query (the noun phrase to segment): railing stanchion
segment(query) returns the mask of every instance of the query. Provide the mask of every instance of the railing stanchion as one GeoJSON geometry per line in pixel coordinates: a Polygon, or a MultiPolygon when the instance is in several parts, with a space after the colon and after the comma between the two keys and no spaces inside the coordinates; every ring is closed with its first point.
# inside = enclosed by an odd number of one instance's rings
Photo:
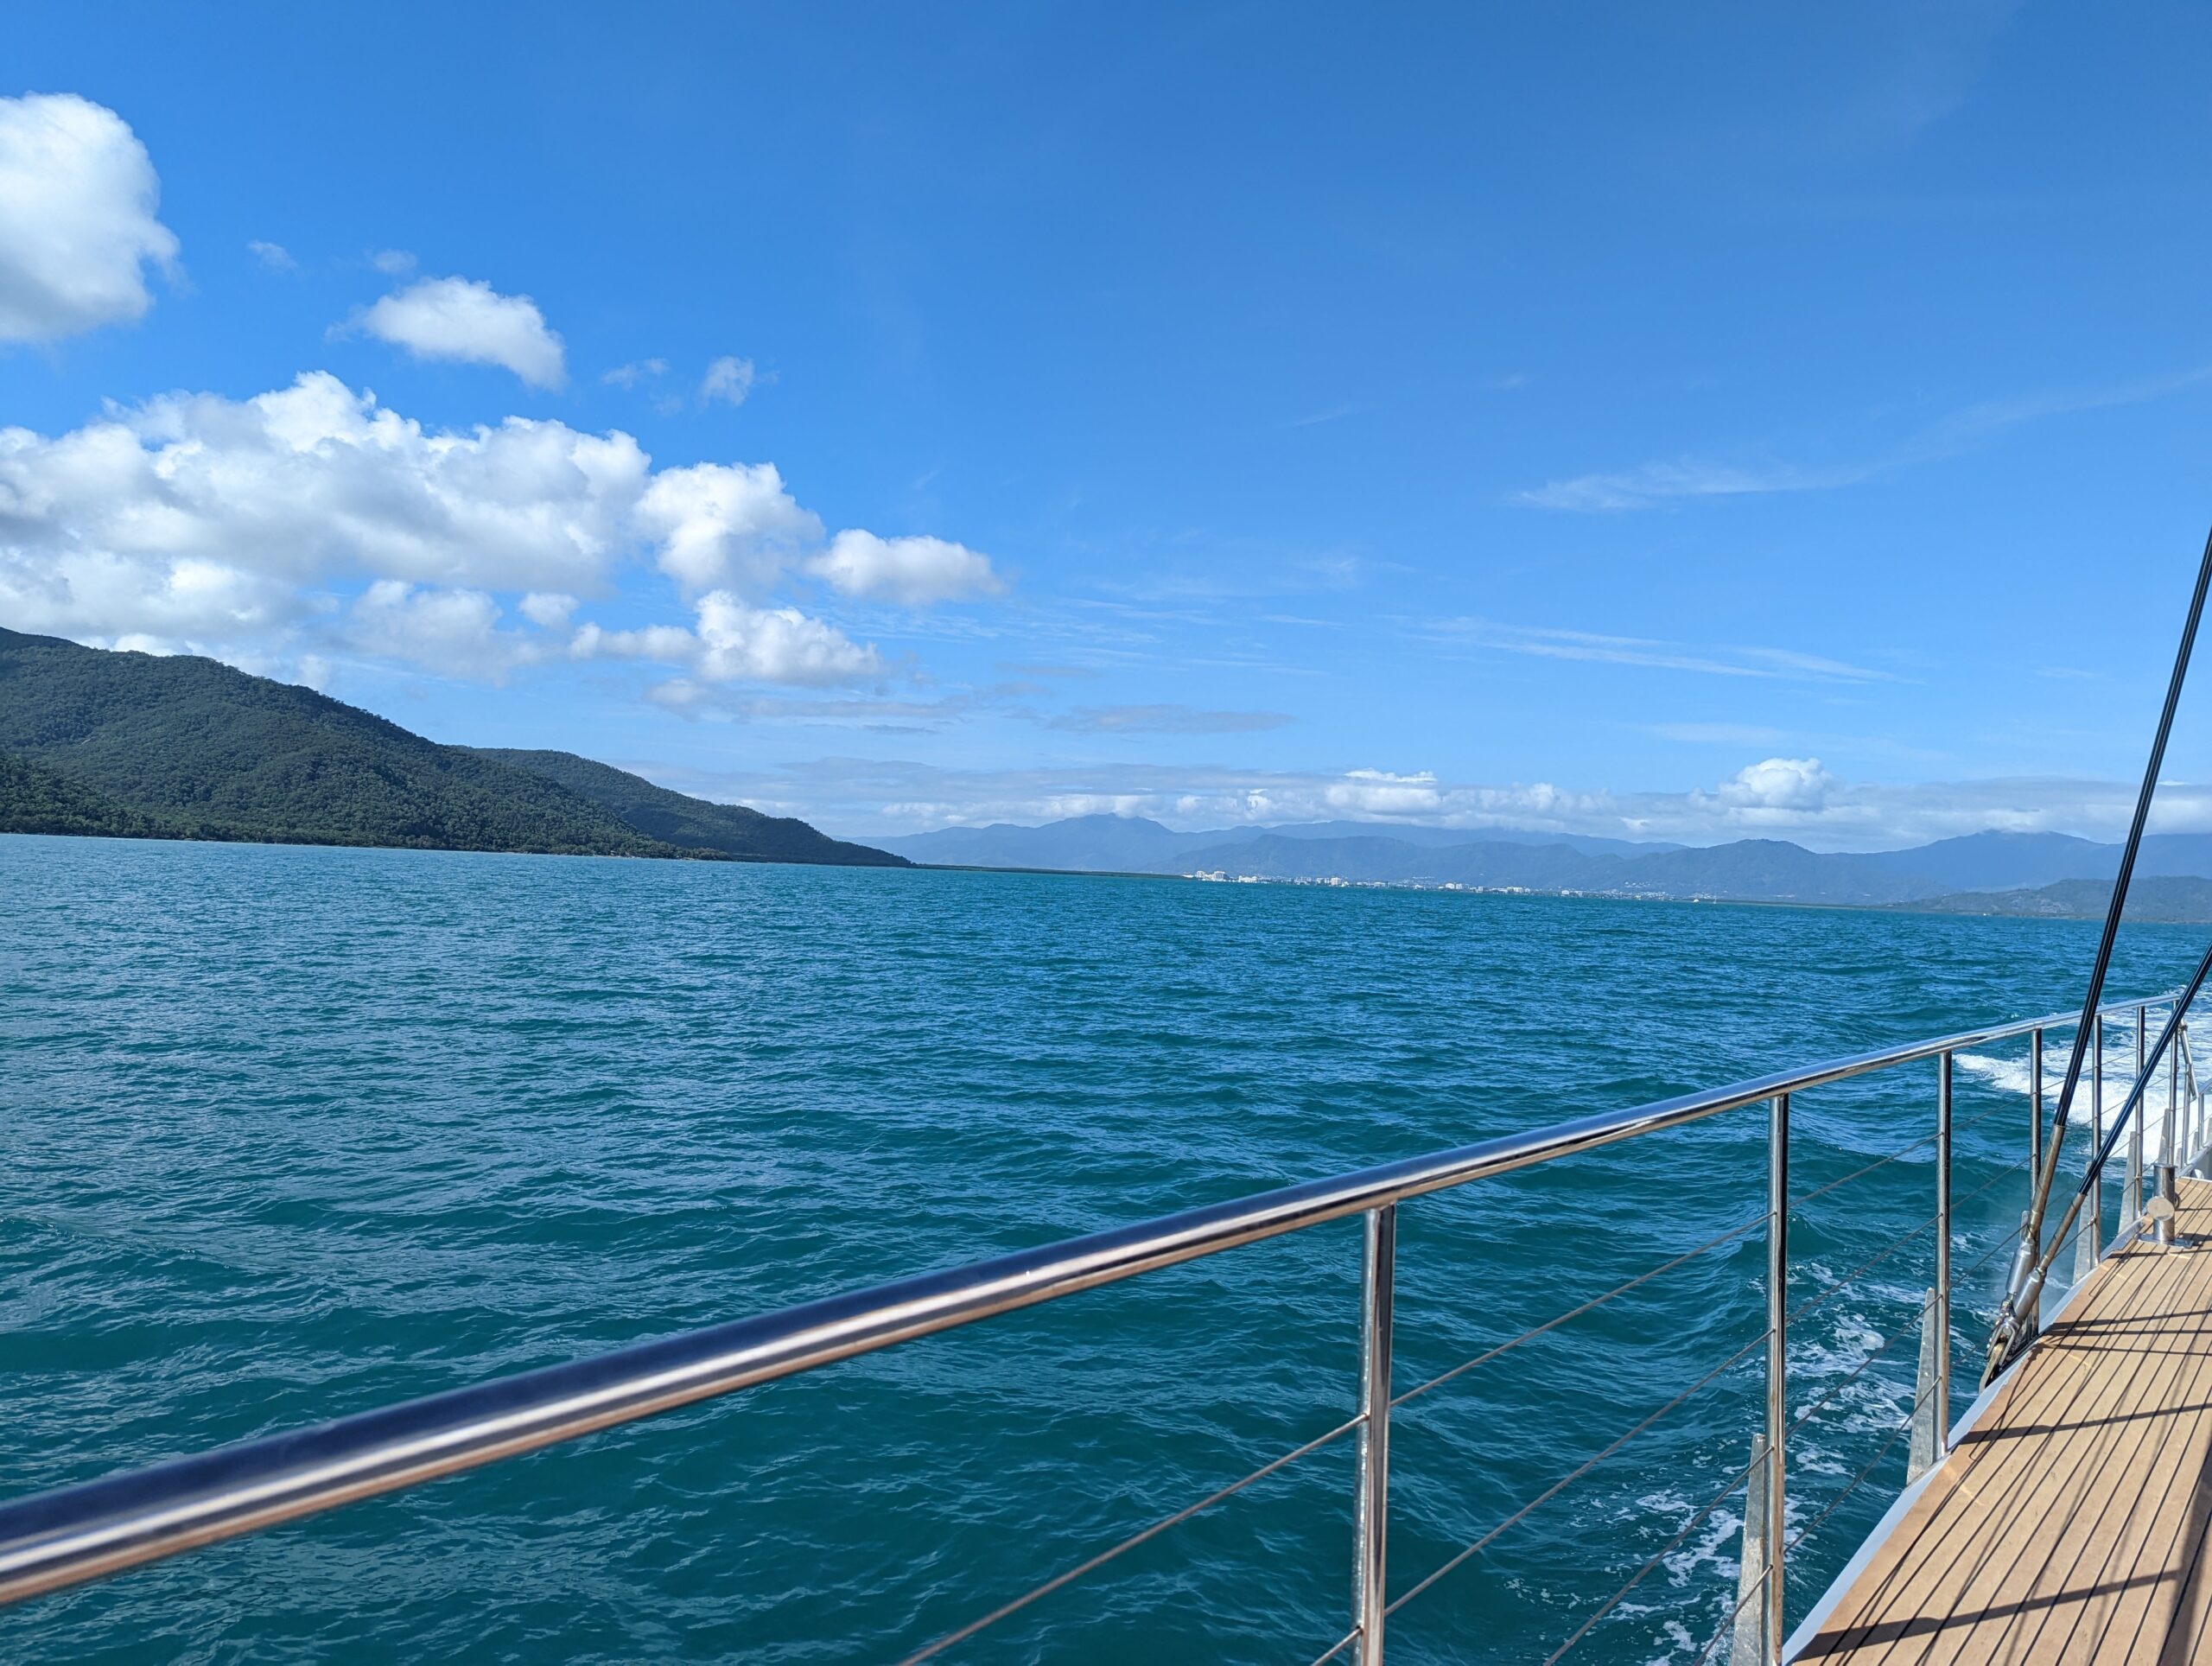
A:
{"type": "Polygon", "coordinates": [[[1953,1056],[1948,1050],[1939,1056],[1936,1155],[1937,1215],[1934,1283],[1936,1307],[1933,1329],[1939,1341],[1935,1364],[1934,1397],[1936,1461],[1948,1450],[1952,1275],[1951,1271],[1953,1133],[1953,1056]]]}
{"type": "Polygon", "coordinates": [[[1766,1496],[1767,1580],[1763,1606],[1765,1618],[1763,1658],[1772,1666],[1778,1666],[1786,1634],[1785,1443],[1787,1430],[1787,1355],[1789,1095],[1783,1091],[1770,1100],[1770,1212],[1768,1230],[1768,1348],[1765,1416],[1769,1472],[1766,1496]]]}
{"type": "MultiPolygon", "coordinates": [[[[2044,1030],[2038,1027],[2031,1032],[2031,1052],[2030,1066],[2031,1124],[2029,1133],[2029,1167],[2031,1199],[2034,1196],[2041,1177],[2044,1158],[2043,1109],[2044,1030]]],[[[2028,1230],[2034,1215],[2032,1206],[2022,1214],[2023,1245],[2028,1264],[2032,1265],[2040,1256],[2042,1247],[2040,1223],[2031,1233],[2028,1230]]],[[[2029,1305],[2035,1310],[2019,1316],[2031,1334],[2039,1327],[2039,1297],[2029,1305]]]]}
{"type": "Polygon", "coordinates": [[[1380,1666],[1382,1663],[1388,1509],[1388,1463],[1395,1271],[1395,1205],[1388,1205],[1364,1214],[1364,1245],[1361,1313],[1361,1386],[1355,1536],[1354,1622],[1359,1634],[1357,1666],[1380,1666]]]}
{"type": "Polygon", "coordinates": [[[2030,1071],[2031,1124],[2029,1133],[2029,1148],[2031,1173],[2039,1173],[2043,1157],[2043,1079],[2044,1031],[2039,1027],[2031,1032],[2031,1051],[2030,1071]]]}
{"type": "Polygon", "coordinates": [[[2178,1027],[2177,1024],[2175,1043],[2167,1051],[2168,1073],[2166,1099],[2161,1130],[2156,1181],[2158,1193],[2165,1207],[2158,1214],[2157,1239],[2162,1244],[2171,1244],[2175,1239],[2173,1206],[2177,1201],[2176,1173],[2177,1127],[2180,1082],[2180,1053],[2178,1027]]]}
{"type": "Polygon", "coordinates": [[[2094,1054],[2092,1063],[2092,1099],[2094,1135],[2092,1144],[2092,1170],[2089,1206],[2090,1262],[2093,1266],[2101,1261],[2102,1253],[2102,1205],[2104,1182],[2101,1154],[2105,1133],[2102,1068],[2106,1037],[2103,1014],[2100,1011],[2094,1021],[2094,1054]]]}
{"type": "MultiPolygon", "coordinates": [[[[2139,1096],[2130,1122],[2120,1224],[2123,1230],[2135,1227],[2142,1213],[2143,1129],[2145,1105],[2144,1097],[2139,1096]]],[[[2146,1051],[2147,1006],[2139,1005],[2135,1008],[2133,1082],[2143,1080],[2146,1051]]]]}

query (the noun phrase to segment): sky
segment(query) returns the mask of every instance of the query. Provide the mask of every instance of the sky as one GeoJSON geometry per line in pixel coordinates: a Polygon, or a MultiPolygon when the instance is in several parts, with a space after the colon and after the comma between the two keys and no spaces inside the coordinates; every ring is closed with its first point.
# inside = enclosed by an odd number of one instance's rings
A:
{"type": "MultiPolygon", "coordinates": [[[[0,625],[109,646],[200,653],[323,690],[444,741],[565,748],[858,836],[1116,811],[1191,828],[1334,817],[1876,849],[1987,828],[2121,832],[2211,512],[2212,13],[2192,8],[1128,5],[177,8],[91,4],[17,12],[0,48],[0,625]]],[[[2212,828],[2212,691],[2183,708],[2156,824],[2212,828]]]]}

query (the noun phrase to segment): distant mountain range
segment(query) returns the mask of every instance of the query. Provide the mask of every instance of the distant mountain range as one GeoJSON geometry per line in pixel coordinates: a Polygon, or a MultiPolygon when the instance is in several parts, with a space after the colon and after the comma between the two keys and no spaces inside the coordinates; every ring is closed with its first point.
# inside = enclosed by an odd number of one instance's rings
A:
{"type": "MultiPolygon", "coordinates": [[[[2101,919],[2109,904],[2113,884],[2108,881],[2068,880],[2037,888],[1959,893],[1900,906],[1917,911],[1967,914],[2101,919]]],[[[2131,883],[2126,913],[2129,919],[2166,922],[2212,922],[2212,881],[2196,877],[2139,874],[2131,883]]]]}
{"type": "Polygon", "coordinates": [[[0,832],[29,832],[907,867],[905,857],[830,838],[803,822],[685,797],[602,764],[563,753],[481,750],[440,744],[309,690],[253,677],[209,659],[99,651],[60,639],[0,630],[0,832]]]}
{"type": "MultiPolygon", "coordinates": [[[[1090,815],[1033,827],[1001,823],[884,839],[880,849],[832,839],[802,821],[691,798],[574,754],[443,746],[312,690],[254,677],[208,659],[107,652],[0,629],[0,831],[893,866],[932,864],[1666,898],[1922,908],[1948,912],[2066,917],[2099,913],[2117,867],[2119,847],[2056,834],[1982,833],[1885,853],[1822,855],[1781,840],[1745,840],[1706,848],[1510,830],[1461,830],[1337,821],[1179,831],[1144,818],[1090,815]]],[[[2212,835],[2156,835],[2145,841],[2131,912],[2139,918],[2212,920],[2212,835]]]]}
{"type": "MultiPolygon", "coordinates": [[[[1644,897],[1875,906],[1942,903],[1948,911],[2066,914],[2085,893],[2042,897],[2042,888],[2073,882],[2106,883],[2116,874],[2120,847],[2057,834],[1980,833],[1905,849],[1866,854],[1821,854],[1782,840],[1745,840],[1704,848],[1504,830],[1413,828],[1338,822],[1179,832],[1142,818],[1091,815],[1030,828],[1002,823],[882,840],[884,847],[918,862],[943,864],[1165,874],[1205,874],[1227,878],[1413,885],[1644,897]]],[[[2149,836],[2139,860],[2138,880],[2212,876],[2212,834],[2149,836]]],[[[2205,914],[2212,920],[2212,885],[2207,885],[2205,914]]],[[[2178,891],[2164,906],[2187,906],[2178,891]]]]}

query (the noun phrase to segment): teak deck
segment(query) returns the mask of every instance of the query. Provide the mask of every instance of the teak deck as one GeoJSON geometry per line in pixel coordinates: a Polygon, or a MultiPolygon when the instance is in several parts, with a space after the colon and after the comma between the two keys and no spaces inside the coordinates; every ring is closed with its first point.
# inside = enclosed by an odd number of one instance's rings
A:
{"type": "Polygon", "coordinates": [[[2212,1504],[2212,1182],[2183,1180],[2176,1247],[2139,1243],[2105,1262],[2001,1390],[1795,1659],[1827,1666],[1979,1666],[1979,1663],[2212,1663],[2212,1561],[2205,1556],[2212,1504]]]}

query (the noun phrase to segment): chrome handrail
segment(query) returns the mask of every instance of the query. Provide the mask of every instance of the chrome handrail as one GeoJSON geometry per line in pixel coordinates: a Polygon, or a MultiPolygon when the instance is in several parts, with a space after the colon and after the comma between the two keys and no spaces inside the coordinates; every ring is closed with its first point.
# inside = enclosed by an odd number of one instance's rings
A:
{"type": "MultiPolygon", "coordinates": [[[[1774,1128],[1783,1141],[1770,1192],[1785,1199],[1788,1097],[1897,1064],[1942,1058],[1947,1158],[1949,1058],[1955,1052],[2075,1022],[2071,1013],[1964,1030],[1361,1169],[806,1303],[443,1393],[0,1504],[0,1602],[16,1600],[331,1508],[1020,1308],[1358,1213],[1369,1216],[1363,1300],[1357,1610],[1363,1663],[1380,1658],[1393,1206],[1407,1199],[1579,1154],[1764,1101],[1775,1105],[1774,1128]]],[[[1780,1377],[1785,1281],[1770,1275],[1773,1334],[1768,1370],[1780,1377]]],[[[1771,1385],[1765,1426],[1777,1459],[1785,1437],[1778,1380],[1771,1385]]],[[[1770,1580],[1769,1636],[1780,1637],[1781,1580],[1770,1580]]],[[[1772,1545],[1781,1546],[1781,1487],[1770,1490],[1772,1545]]],[[[1784,1262],[1777,1233],[1770,1260],[1784,1262]]],[[[2134,1010],[2134,1000],[2103,1010],[2134,1010]]]]}

